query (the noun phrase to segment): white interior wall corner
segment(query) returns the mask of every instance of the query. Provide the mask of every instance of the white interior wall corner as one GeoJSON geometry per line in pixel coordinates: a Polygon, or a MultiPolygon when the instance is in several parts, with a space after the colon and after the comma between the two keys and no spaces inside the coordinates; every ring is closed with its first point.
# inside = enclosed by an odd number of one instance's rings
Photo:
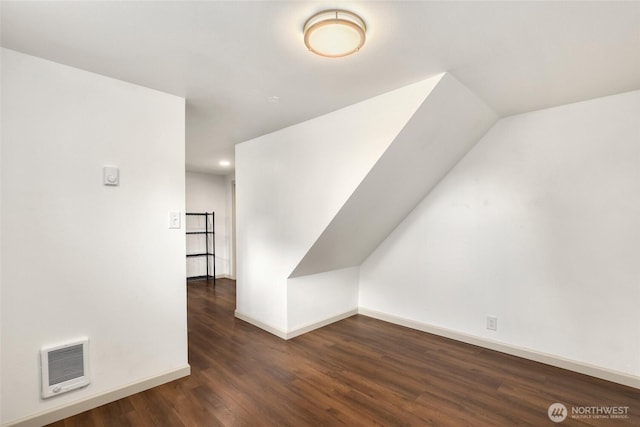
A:
{"type": "Polygon", "coordinates": [[[360,265],[366,258],[440,181],[497,120],[497,115],[486,103],[449,74],[445,74],[430,91],[385,151],[300,261],[290,277],[297,277],[360,265]]]}
{"type": "MultiPolygon", "coordinates": [[[[334,321],[357,312],[358,300],[359,267],[350,267],[348,268],[288,279],[288,316],[287,320],[289,335],[293,331],[306,332],[327,324],[328,319],[334,321]]],[[[294,336],[301,333],[293,333],[294,336]]]]}
{"type": "Polygon", "coordinates": [[[443,76],[435,77],[379,96],[291,127],[236,145],[237,211],[237,311],[242,316],[284,331],[288,329],[287,312],[287,280],[294,268],[389,145],[443,76]]]}
{"type": "Polygon", "coordinates": [[[225,176],[225,204],[227,213],[227,219],[226,223],[227,233],[226,246],[228,253],[229,264],[228,269],[228,277],[235,280],[236,273],[234,268],[236,255],[235,254],[235,245],[234,232],[235,210],[233,204],[233,191],[235,191],[235,174],[230,174],[225,176]]]}
{"type": "Polygon", "coordinates": [[[499,121],[442,181],[360,266],[359,308],[422,324],[582,363],[638,378],[640,374],[640,312],[636,308],[640,297],[640,198],[640,124],[640,90],[505,118],[499,121]],[[486,330],[486,315],[498,315],[498,332],[486,330]]]}

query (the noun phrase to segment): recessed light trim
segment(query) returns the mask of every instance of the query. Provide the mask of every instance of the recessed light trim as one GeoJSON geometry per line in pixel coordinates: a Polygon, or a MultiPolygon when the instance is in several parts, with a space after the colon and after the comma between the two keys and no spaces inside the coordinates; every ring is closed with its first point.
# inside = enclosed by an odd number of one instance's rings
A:
{"type": "Polygon", "coordinates": [[[305,23],[303,28],[305,44],[310,51],[321,56],[335,58],[347,56],[356,52],[363,46],[366,40],[366,26],[364,21],[357,15],[351,12],[344,10],[334,9],[320,12],[310,17],[305,23]]]}
{"type": "Polygon", "coordinates": [[[219,163],[220,166],[226,167],[230,166],[231,162],[227,160],[221,160],[219,163]]]}

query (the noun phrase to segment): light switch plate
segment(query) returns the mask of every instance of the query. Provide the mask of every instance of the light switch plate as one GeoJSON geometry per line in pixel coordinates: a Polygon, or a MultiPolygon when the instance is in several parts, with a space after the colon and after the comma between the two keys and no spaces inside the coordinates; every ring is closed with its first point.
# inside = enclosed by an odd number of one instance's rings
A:
{"type": "Polygon", "coordinates": [[[170,212],[169,215],[169,228],[172,229],[180,229],[181,227],[181,217],[180,212],[170,212]]]}

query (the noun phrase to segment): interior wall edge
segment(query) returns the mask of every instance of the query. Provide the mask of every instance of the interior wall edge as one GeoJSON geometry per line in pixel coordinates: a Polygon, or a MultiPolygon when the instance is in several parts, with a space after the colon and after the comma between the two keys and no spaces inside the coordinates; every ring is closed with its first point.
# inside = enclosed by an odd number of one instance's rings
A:
{"type": "Polygon", "coordinates": [[[288,331],[284,331],[266,324],[242,313],[236,310],[234,313],[234,317],[250,324],[281,339],[286,340],[292,339],[296,337],[310,332],[336,322],[340,321],[357,314],[359,310],[358,307],[345,312],[325,319],[320,321],[311,323],[301,327],[288,331]]]}
{"type": "Polygon", "coordinates": [[[265,331],[282,339],[287,339],[287,332],[269,325],[243,313],[237,310],[234,313],[234,317],[241,320],[251,324],[265,331]]]}
{"type": "Polygon", "coordinates": [[[358,314],[358,308],[355,308],[338,315],[333,316],[324,320],[318,322],[314,322],[304,326],[297,328],[286,333],[287,340],[288,340],[312,331],[347,318],[352,316],[358,314]]]}

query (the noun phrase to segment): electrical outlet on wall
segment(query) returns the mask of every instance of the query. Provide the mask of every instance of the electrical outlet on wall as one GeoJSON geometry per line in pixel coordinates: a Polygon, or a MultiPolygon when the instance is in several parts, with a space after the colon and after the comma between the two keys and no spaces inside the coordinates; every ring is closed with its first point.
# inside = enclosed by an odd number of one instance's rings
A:
{"type": "Polygon", "coordinates": [[[495,316],[490,315],[488,316],[487,317],[486,328],[489,330],[497,331],[497,317],[495,316]]]}

